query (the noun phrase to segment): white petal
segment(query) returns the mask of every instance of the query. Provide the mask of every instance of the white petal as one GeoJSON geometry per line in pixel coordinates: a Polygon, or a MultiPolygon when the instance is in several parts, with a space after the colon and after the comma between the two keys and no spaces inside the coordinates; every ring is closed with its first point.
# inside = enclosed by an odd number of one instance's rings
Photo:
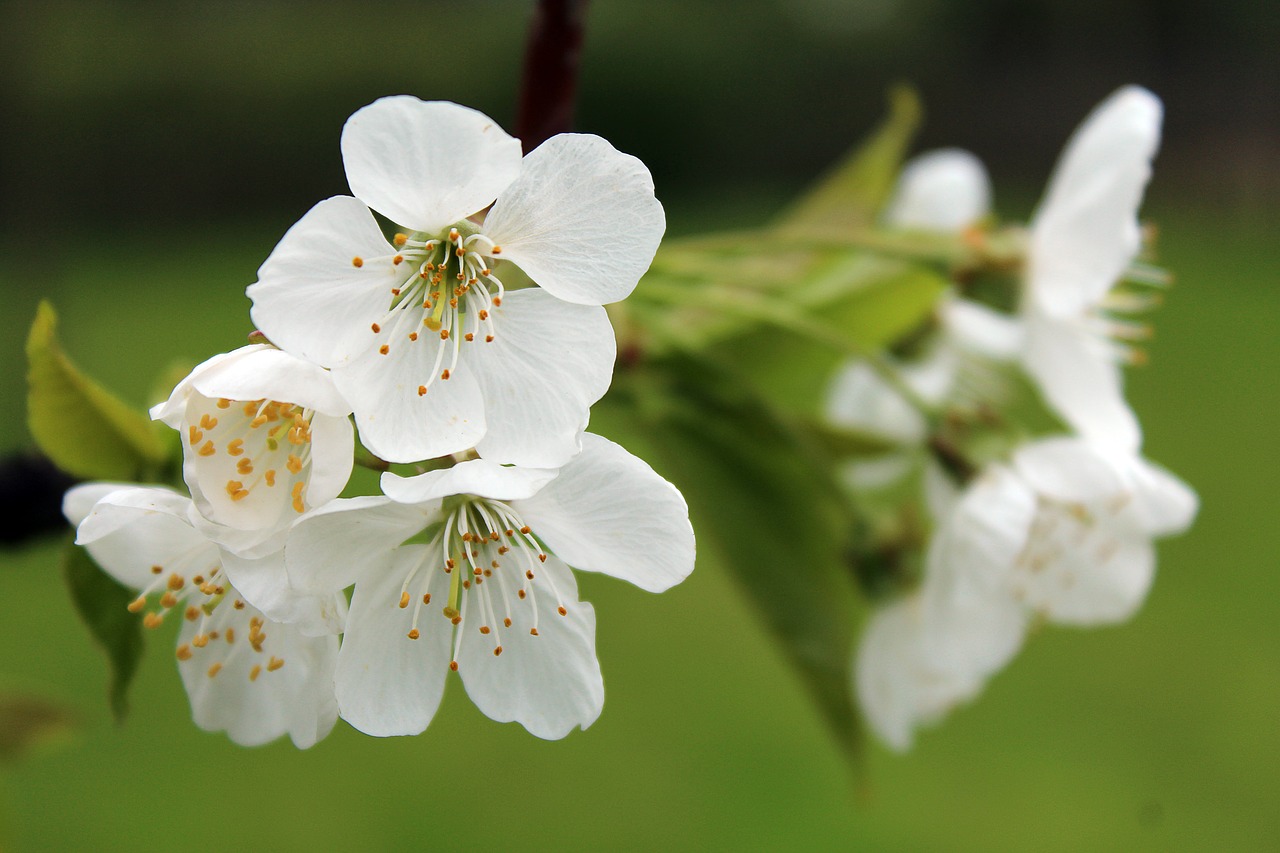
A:
{"type": "Polygon", "coordinates": [[[290,402],[326,415],[344,417],[350,413],[351,408],[336,390],[327,371],[271,346],[256,345],[241,348],[197,367],[189,376],[193,388],[206,397],[245,401],[265,399],[290,402]]]}
{"type": "Polygon", "coordinates": [[[306,636],[319,636],[342,633],[347,611],[346,598],[341,594],[308,594],[294,588],[289,584],[285,566],[284,551],[280,550],[261,558],[248,559],[223,551],[220,561],[227,577],[247,602],[262,612],[269,620],[288,624],[306,636]]]}
{"type": "Polygon", "coordinates": [[[990,181],[980,160],[969,152],[959,149],[941,149],[919,155],[904,166],[884,216],[887,225],[900,228],[943,233],[958,232],[982,219],[989,213],[991,193],[990,181]]]}
{"type": "Polygon", "coordinates": [[[186,519],[191,501],[170,490],[156,486],[112,491],[96,504],[78,528],[76,543],[85,547],[102,568],[122,583],[140,589],[152,583],[158,574],[166,575],[173,573],[186,576],[208,571],[220,563],[218,548],[193,528],[186,519]],[[162,568],[160,573],[152,571],[155,566],[162,568]]]}
{"type": "Polygon", "coordinates": [[[851,491],[869,493],[892,488],[916,470],[917,456],[908,450],[893,451],[873,457],[847,460],[840,465],[841,482],[845,483],[851,491]]]}
{"type": "Polygon", "coordinates": [[[1139,527],[1148,535],[1160,537],[1181,533],[1189,527],[1198,512],[1198,497],[1192,489],[1175,476],[1160,466],[1140,458],[1134,458],[1125,469],[1133,498],[1132,511],[1136,514],[1139,527]]]}
{"type": "Polygon", "coordinates": [[[425,102],[408,95],[384,97],[355,112],[345,124],[341,139],[341,148],[348,182],[354,195],[395,223],[420,231],[435,232],[487,207],[519,174],[521,153],[519,141],[506,134],[493,120],[478,111],[448,102],[425,102]]]}
{"type": "Polygon", "coordinates": [[[662,205],[656,200],[650,172],[639,159],[617,151],[607,141],[592,135],[559,133],[525,156],[518,179],[500,195],[484,222],[484,233],[502,247],[502,257],[513,261],[539,285],[561,299],[579,304],[598,305],[625,299],[648,268],[666,228],[662,205]]]}
{"type": "Polygon", "coordinates": [[[1128,491],[1121,470],[1110,455],[1106,454],[1086,440],[1075,437],[1061,436],[1037,440],[1021,447],[1014,454],[1013,461],[1018,473],[1034,492],[1057,501],[1085,504],[1101,502],[1128,491]]]}
{"type": "Polygon", "coordinates": [[[560,475],[527,500],[521,501],[514,507],[554,554],[575,568],[607,574],[628,581],[650,592],[660,592],[683,580],[693,570],[695,551],[694,534],[688,518],[688,508],[679,491],[653,471],[646,463],[607,439],[584,433],[582,452],[562,469],[560,475]]]}
{"type": "Polygon", "coordinates": [[[303,516],[290,529],[285,552],[289,581],[296,588],[307,592],[332,593],[350,586],[363,571],[376,572],[386,570],[392,561],[393,550],[403,542],[439,519],[438,506],[415,506],[395,503],[384,497],[367,496],[334,501],[303,516]]]}
{"type": "Polygon", "coordinates": [[[152,406],[148,413],[153,420],[159,420],[176,429],[182,430],[186,408],[190,397],[194,389],[193,379],[202,370],[209,369],[234,355],[238,350],[228,353],[222,353],[214,356],[199,365],[175,387],[166,401],[152,406]]]}
{"type": "Polygon", "coordinates": [[[902,444],[915,444],[924,439],[926,425],[923,415],[872,369],[864,360],[847,362],[833,381],[826,403],[826,417],[831,423],[848,428],[871,433],[902,444]]]}
{"type": "Polygon", "coordinates": [[[113,492],[138,487],[136,483],[98,481],[76,485],[69,489],[63,496],[62,507],[63,515],[71,525],[78,527],[91,512],[95,504],[113,492]]]}
{"type": "Polygon", "coordinates": [[[1027,317],[1024,359],[1024,367],[1038,385],[1048,405],[1070,426],[1091,440],[1134,453],[1142,442],[1139,423],[1123,397],[1121,372],[1102,342],[1087,330],[1033,314],[1027,317]]]}
{"type": "Polygon", "coordinates": [[[1031,298],[1046,312],[1058,317],[1076,316],[1101,300],[1141,248],[1137,211],[1151,172],[1151,161],[1159,144],[1162,106],[1158,98],[1144,89],[1129,85],[1113,94],[1092,112],[1067,144],[1031,228],[1028,284],[1031,298]]]}
{"type": "Polygon", "coordinates": [[[539,467],[557,467],[579,451],[579,435],[588,423],[588,408],[603,396],[610,384],[616,355],[616,340],[605,310],[597,306],[576,305],[561,301],[536,288],[508,293],[501,307],[494,311],[495,341],[467,345],[465,351],[483,390],[487,431],[476,449],[483,457],[497,462],[539,467]]]}
{"type": "Polygon", "coordinates": [[[1155,564],[1154,550],[1149,539],[1137,531],[1117,529],[1115,525],[1104,522],[1092,528],[1084,528],[1074,537],[1071,546],[1057,549],[1053,558],[1021,570],[1015,581],[1015,588],[1030,608],[1043,614],[1053,622],[1083,626],[1110,624],[1125,621],[1140,607],[1153,581],[1155,564]]]}
{"type": "Polygon", "coordinates": [[[475,446],[485,433],[486,418],[484,402],[475,372],[463,361],[448,380],[435,378],[437,342],[424,339],[411,342],[407,338],[392,342],[386,356],[371,348],[347,365],[333,371],[334,380],[343,396],[351,402],[362,443],[377,456],[392,462],[412,462],[463,451],[475,446]],[[419,394],[419,387],[429,387],[425,394],[419,394]]]}
{"type": "Polygon", "coordinates": [[[963,595],[978,600],[988,600],[1007,593],[1008,578],[1018,557],[1025,546],[1037,505],[1036,493],[1012,470],[1002,465],[993,465],[984,470],[966,489],[930,545],[928,563],[930,574],[941,574],[943,569],[955,579],[947,581],[952,588],[952,598],[963,595]]]}
{"type": "Polygon", "coordinates": [[[326,367],[341,365],[373,346],[370,324],[381,319],[390,306],[390,289],[401,283],[400,271],[391,262],[396,251],[386,240],[368,208],[357,199],[343,196],[321,201],[290,229],[258,270],[258,281],[247,288],[246,294],[253,302],[250,314],[255,324],[275,345],[291,354],[326,367]],[[362,267],[352,265],[355,257],[362,258],[362,267]]]}
{"type": "MultiPolygon", "coordinates": [[[[336,690],[342,717],[353,726],[369,735],[384,736],[416,734],[428,727],[443,694],[450,653],[452,625],[441,616],[438,605],[424,607],[419,620],[420,639],[408,639],[413,608],[399,608],[402,583],[415,564],[424,558],[425,547],[408,545],[397,550],[393,565],[373,567],[357,580],[337,668],[336,690]]],[[[439,603],[447,599],[447,576],[437,571],[430,573],[430,593],[439,603]]]]}
{"type": "Polygon", "coordinates": [[[577,600],[577,587],[571,572],[552,555],[541,568],[536,594],[514,604],[510,629],[486,620],[476,586],[470,590],[460,631],[467,631],[458,653],[459,673],[471,699],[484,714],[500,722],[517,721],[531,733],[545,739],[561,739],[576,727],[586,729],[599,717],[604,701],[603,682],[595,652],[595,615],[591,604],[577,600]],[[549,594],[544,579],[553,580],[566,610],[565,617],[557,613],[558,600],[549,594]],[[539,636],[530,635],[536,605],[539,636]],[[490,626],[495,632],[484,636],[477,631],[481,624],[490,626]],[[496,644],[501,643],[502,655],[493,655],[496,644]]]}
{"type": "MultiPolygon", "coordinates": [[[[247,619],[263,615],[249,605],[235,613],[235,633],[241,636],[234,644],[212,639],[204,648],[192,648],[193,655],[178,666],[190,700],[195,723],[207,731],[226,731],[231,740],[243,746],[262,745],[287,733],[298,748],[308,748],[328,733],[337,719],[337,704],[334,697],[333,676],[338,650],[337,636],[305,637],[292,626],[267,621],[262,629],[261,652],[249,647],[247,619]],[[273,671],[267,667],[273,658],[284,663],[273,671]],[[219,668],[210,676],[213,665],[219,668]]],[[[189,644],[200,626],[197,622],[184,621],[179,644],[189,644]]]]}
{"type": "Polygon", "coordinates": [[[403,477],[387,471],[382,475],[380,485],[385,495],[395,501],[408,504],[426,502],[456,495],[472,495],[504,501],[528,498],[557,476],[559,470],[500,466],[482,458],[463,462],[447,469],[432,471],[411,477],[403,477]]]}
{"type": "Polygon", "coordinates": [[[949,339],[965,350],[998,361],[1014,360],[1023,347],[1024,337],[1023,325],[1016,319],[972,301],[956,297],[941,300],[938,309],[940,321],[949,339]]]}
{"type": "Polygon", "coordinates": [[[304,496],[305,505],[310,508],[318,507],[336,498],[348,484],[353,466],[354,436],[350,420],[344,416],[338,417],[316,414],[311,422],[311,474],[304,496]]]}
{"type": "Polygon", "coordinates": [[[982,682],[933,666],[922,653],[922,639],[929,626],[923,621],[919,599],[911,597],[876,610],[869,619],[857,651],[854,678],[856,698],[869,726],[883,742],[897,751],[906,751],[913,743],[914,731],[918,726],[937,722],[954,706],[975,696],[981,688],[982,682]]]}

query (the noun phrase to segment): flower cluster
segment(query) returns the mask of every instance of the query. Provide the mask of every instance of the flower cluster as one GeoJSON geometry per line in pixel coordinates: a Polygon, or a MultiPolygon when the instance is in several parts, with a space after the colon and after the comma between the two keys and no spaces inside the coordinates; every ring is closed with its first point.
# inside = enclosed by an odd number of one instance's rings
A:
{"type": "MultiPolygon", "coordinates": [[[[1142,458],[1139,423],[1123,397],[1120,367],[1143,361],[1137,345],[1150,331],[1133,316],[1158,302],[1149,287],[1162,283],[1159,273],[1137,262],[1143,243],[1137,212],[1159,141],[1162,107],[1149,91],[1126,86],[1098,106],[1071,138],[1029,228],[1014,235],[1019,245],[1012,297],[999,306],[972,284],[982,271],[962,270],[954,292],[942,299],[931,336],[906,357],[848,364],[837,379],[828,402],[828,418],[841,426],[873,434],[897,448],[882,458],[857,462],[848,471],[849,486],[865,494],[916,473],[923,484],[932,525],[920,575],[910,589],[873,613],[856,655],[855,694],[873,730],[894,749],[909,748],[914,730],[974,696],[1017,653],[1030,627],[1043,621],[1089,627],[1126,620],[1140,607],[1154,575],[1153,538],[1180,532],[1190,525],[1198,507],[1194,493],[1169,473],[1142,458]],[[1011,423],[996,402],[1014,393],[1021,373],[1065,432],[1029,438],[1027,423],[1011,423]]],[[[989,227],[990,184],[980,162],[965,151],[946,150],[924,155],[906,166],[885,215],[887,228],[955,235],[981,254],[998,255],[989,227]]]]}
{"type": "Polygon", "coordinates": [[[130,607],[152,628],[171,618],[185,620],[176,653],[197,724],[249,745],[288,735],[302,748],[322,739],[339,717],[373,735],[417,734],[432,718],[452,670],[484,713],[550,739],[592,724],[604,704],[592,605],[580,601],[571,567],[610,574],[655,593],[682,581],[694,567],[694,537],[682,495],[642,461],[606,439],[585,432],[589,410],[610,385],[617,344],[604,305],[627,297],[648,267],[666,226],[645,165],[592,135],[560,134],[522,158],[520,144],[479,111],[400,95],[382,99],[352,114],[342,133],[342,155],[353,194],[321,201],[285,234],[247,291],[263,343],[216,356],[197,367],[151,415],[180,432],[188,497],[167,488],[93,482],[69,491],[63,506],[83,545],[104,569],[139,593],[130,607]],[[362,445],[388,463],[413,464],[409,477],[385,472],[380,495],[340,498],[353,469],[353,419],[362,445]],[[397,228],[387,237],[374,212],[397,228]]]}

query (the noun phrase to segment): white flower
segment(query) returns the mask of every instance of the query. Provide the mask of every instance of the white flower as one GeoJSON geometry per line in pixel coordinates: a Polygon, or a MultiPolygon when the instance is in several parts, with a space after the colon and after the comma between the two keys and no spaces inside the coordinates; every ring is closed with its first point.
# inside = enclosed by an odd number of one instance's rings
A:
{"type": "Polygon", "coordinates": [[[334,499],[346,485],[352,469],[354,441],[347,404],[339,395],[325,370],[271,347],[256,344],[213,357],[194,369],[174,390],[166,402],[153,407],[151,414],[181,432],[184,455],[183,475],[200,514],[192,520],[203,532],[236,553],[252,557],[280,550],[287,527],[304,511],[334,499]]]}
{"type": "Polygon", "coordinates": [[[384,496],[336,501],[297,522],[285,550],[291,579],[297,587],[329,592],[356,584],[336,674],[337,694],[342,717],[361,731],[378,736],[414,734],[426,729],[441,699],[449,669],[458,671],[472,701],[493,720],[518,722],[540,738],[561,738],[576,726],[589,727],[603,708],[603,685],[594,647],[595,617],[591,604],[579,601],[572,567],[613,575],[649,591],[660,592],[684,579],[693,568],[694,538],[680,493],[640,460],[606,439],[585,433],[582,452],[560,470],[502,467],[482,458],[408,479],[383,475],[384,496]]]}
{"type": "Polygon", "coordinates": [[[381,99],[351,115],[342,134],[342,152],[353,197],[339,196],[319,203],[291,228],[259,271],[259,281],[248,288],[255,323],[277,346],[333,370],[334,382],[353,407],[362,440],[371,451],[390,461],[414,461],[475,448],[497,462],[553,467],[573,456],[590,407],[608,388],[617,346],[603,304],[627,297],[649,265],[666,224],[643,163],[591,135],[557,134],[521,160],[519,143],[483,114],[454,104],[399,96],[381,99]],[[497,275],[500,260],[513,262],[540,287],[508,291],[497,275]],[[405,228],[389,244],[369,208],[405,228]]]}
{"type": "Polygon", "coordinates": [[[1021,312],[1027,332],[1023,361],[1048,403],[1076,432],[1135,453],[1140,445],[1140,428],[1124,399],[1118,362],[1138,358],[1124,340],[1146,336],[1146,328],[1110,315],[1142,305],[1111,290],[1140,252],[1141,236],[1137,213],[1160,138],[1162,104],[1150,91],[1130,85],[1114,93],[1094,110],[1068,142],[1031,226],[1026,284],[1021,312]]]}
{"type": "MultiPolygon", "coordinates": [[[[141,592],[128,610],[143,612],[145,626],[155,628],[173,613],[184,619],[176,652],[196,724],[207,731],[225,731],[234,742],[248,746],[264,744],[286,733],[299,748],[307,748],[329,733],[338,716],[332,678],[338,650],[337,635],[307,636],[298,626],[275,623],[247,601],[228,576],[227,555],[190,523],[195,513],[190,500],[159,486],[121,488],[119,484],[87,484],[68,491],[63,512],[78,528],[76,539],[111,576],[141,592]]],[[[295,598],[293,606],[312,628],[340,629],[346,606],[342,596],[295,598]]],[[[250,570],[258,575],[284,576],[281,554],[255,561],[250,570]]]]}
{"type": "Polygon", "coordinates": [[[1010,661],[1022,643],[1027,623],[1025,609],[1008,594],[1001,579],[974,568],[1013,562],[1022,543],[1018,532],[999,521],[1005,512],[1018,513],[1024,496],[1000,483],[981,481],[945,510],[947,514],[931,542],[921,586],[910,595],[873,612],[861,640],[855,662],[854,682],[856,698],[872,730],[889,746],[902,752],[912,745],[915,727],[937,722],[954,707],[978,696],[988,679],[1010,661]]]}
{"type": "Polygon", "coordinates": [[[917,726],[939,720],[951,707],[975,697],[992,675],[1008,663],[1020,647],[1029,617],[1037,616],[1056,623],[1091,626],[1127,620],[1144,600],[1155,570],[1152,538],[1182,532],[1191,522],[1198,506],[1195,494],[1168,472],[1134,455],[1076,437],[1056,437],[1028,443],[1014,454],[1011,464],[991,465],[953,502],[931,544],[921,587],[911,596],[873,614],[859,649],[855,679],[858,699],[871,727],[890,747],[907,749],[917,726]]]}
{"type": "Polygon", "coordinates": [[[970,152],[959,149],[939,149],[916,156],[904,166],[884,214],[885,223],[893,227],[945,234],[958,233],[975,224],[989,214],[991,194],[990,180],[980,160],[970,152]]]}

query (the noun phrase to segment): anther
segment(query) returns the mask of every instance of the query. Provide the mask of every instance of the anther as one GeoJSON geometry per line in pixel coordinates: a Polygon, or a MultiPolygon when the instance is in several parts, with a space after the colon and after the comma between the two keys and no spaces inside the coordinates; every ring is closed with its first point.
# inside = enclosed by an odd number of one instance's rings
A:
{"type": "Polygon", "coordinates": [[[531,628],[530,631],[530,635],[533,636],[539,636],[539,633],[537,628],[531,628]]]}
{"type": "Polygon", "coordinates": [[[456,672],[458,671],[458,664],[456,660],[450,661],[450,670],[456,672]]]}
{"type": "Polygon", "coordinates": [[[406,592],[402,592],[399,601],[399,609],[406,609],[410,601],[410,597],[407,591],[406,592]]]}
{"type": "Polygon", "coordinates": [[[194,606],[189,606],[184,613],[185,618],[189,621],[194,621],[199,618],[200,613],[200,609],[194,606]]]}
{"type": "Polygon", "coordinates": [[[225,398],[221,398],[216,402],[217,407],[221,409],[225,409],[229,408],[231,404],[231,400],[225,398]]]}
{"type": "Polygon", "coordinates": [[[526,592],[524,589],[520,589],[517,593],[520,600],[526,599],[526,592]]]}
{"type": "Polygon", "coordinates": [[[207,413],[202,415],[199,426],[203,429],[210,430],[215,428],[218,422],[217,418],[212,417],[207,413]]]}
{"type": "Polygon", "coordinates": [[[371,329],[373,333],[380,333],[381,329],[380,325],[377,323],[371,323],[371,329]]]}
{"type": "Polygon", "coordinates": [[[225,632],[224,638],[228,644],[234,643],[235,639],[235,633],[234,628],[228,627],[225,632]]]}
{"type": "Polygon", "coordinates": [[[488,254],[493,255],[501,255],[502,251],[501,247],[497,245],[494,245],[488,254]]]}
{"type": "Polygon", "coordinates": [[[431,598],[430,592],[423,595],[423,604],[430,604],[431,598]]]}
{"type": "Polygon", "coordinates": [[[176,656],[178,660],[183,661],[189,660],[193,655],[190,646],[186,644],[181,644],[176,651],[176,656]]]}
{"type": "Polygon", "coordinates": [[[271,487],[275,485],[275,481],[276,473],[274,469],[267,469],[264,474],[264,478],[267,486],[271,487]]]}
{"type": "Polygon", "coordinates": [[[285,660],[273,656],[269,658],[267,666],[267,671],[272,672],[276,671],[283,667],[285,660]]]}
{"type": "Polygon", "coordinates": [[[389,351],[389,345],[383,344],[379,349],[379,353],[383,355],[387,355],[389,351]]]}
{"type": "Polygon", "coordinates": [[[403,247],[408,239],[408,235],[398,231],[393,238],[393,242],[396,247],[403,247]]]}
{"type": "Polygon", "coordinates": [[[567,616],[567,609],[563,606],[559,606],[557,609],[558,614],[561,616],[567,616]]]}
{"type": "Polygon", "coordinates": [[[152,565],[151,568],[151,573],[158,575],[163,572],[163,567],[160,565],[152,565]]]}
{"type": "Polygon", "coordinates": [[[357,268],[362,267],[364,262],[362,258],[358,256],[352,257],[352,265],[357,268]]]}
{"type": "Polygon", "coordinates": [[[449,380],[451,376],[450,370],[446,368],[442,371],[441,376],[441,380],[449,380]]]}
{"type": "Polygon", "coordinates": [[[504,618],[503,622],[505,627],[509,628],[512,624],[512,620],[509,618],[504,618]]]}
{"type": "Polygon", "coordinates": [[[198,455],[206,457],[214,455],[216,452],[216,448],[211,440],[205,442],[198,451],[198,455]]]}
{"type": "Polygon", "coordinates": [[[237,610],[242,610],[245,606],[244,601],[238,599],[233,602],[233,608],[237,610]]]}
{"type": "Polygon", "coordinates": [[[177,591],[182,589],[185,584],[184,578],[175,573],[170,575],[167,582],[167,586],[170,590],[177,591]]]}
{"type": "Polygon", "coordinates": [[[470,342],[474,340],[474,333],[466,333],[464,336],[465,341],[470,342]]]}
{"type": "Polygon", "coordinates": [[[488,635],[491,631],[490,626],[480,626],[479,631],[482,635],[488,635]]]}
{"type": "Polygon", "coordinates": [[[256,681],[261,673],[262,669],[262,665],[254,665],[249,674],[249,680],[252,682],[256,681]]]}
{"type": "Polygon", "coordinates": [[[194,425],[189,426],[189,443],[193,447],[200,443],[204,436],[204,433],[194,425]]]}
{"type": "Polygon", "coordinates": [[[175,606],[179,602],[175,594],[171,592],[167,592],[160,598],[160,603],[163,608],[169,609],[175,606]]]}
{"type": "Polygon", "coordinates": [[[151,612],[146,614],[143,621],[144,627],[151,629],[157,628],[163,623],[163,618],[159,613],[151,612]]]}
{"type": "Polygon", "coordinates": [[[211,665],[207,672],[207,676],[211,678],[215,677],[221,670],[223,666],[223,664],[219,662],[211,665]]]}
{"type": "Polygon", "coordinates": [[[416,341],[419,337],[417,331],[408,334],[409,341],[416,341]]]}
{"type": "Polygon", "coordinates": [[[503,650],[502,646],[495,646],[494,653],[495,657],[500,656],[503,650]]]}
{"type": "Polygon", "coordinates": [[[228,454],[235,456],[243,455],[243,439],[236,439],[228,443],[227,450],[228,454]]]}
{"type": "Polygon", "coordinates": [[[416,640],[420,638],[420,633],[418,629],[414,628],[407,633],[407,637],[412,640],[416,640]]]}
{"type": "Polygon", "coordinates": [[[450,336],[449,329],[441,329],[439,333],[441,340],[448,340],[450,336]]]}
{"type": "Polygon", "coordinates": [[[427,392],[427,387],[421,384],[418,388],[418,396],[424,396],[427,392]]]}
{"type": "Polygon", "coordinates": [[[132,613],[140,612],[146,605],[146,597],[140,597],[131,602],[127,607],[127,610],[132,613]]]}
{"type": "Polygon", "coordinates": [[[202,634],[197,634],[191,639],[191,644],[198,648],[202,648],[206,647],[209,641],[209,636],[202,634]]]}

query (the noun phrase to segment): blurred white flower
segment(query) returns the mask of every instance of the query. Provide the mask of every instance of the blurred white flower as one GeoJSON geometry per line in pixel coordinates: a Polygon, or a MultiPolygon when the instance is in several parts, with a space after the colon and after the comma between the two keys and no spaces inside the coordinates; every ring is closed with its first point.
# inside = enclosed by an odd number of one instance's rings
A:
{"type": "MultiPolygon", "coordinates": [[[[142,613],[146,627],[156,628],[169,616],[183,619],[176,656],[196,724],[207,731],[225,731],[234,742],[248,746],[264,744],[287,733],[297,747],[307,748],[325,736],[337,720],[337,705],[333,691],[333,674],[346,602],[342,596],[292,597],[295,615],[319,636],[308,636],[301,625],[280,625],[251,604],[228,576],[227,555],[190,523],[195,512],[190,500],[164,488],[93,483],[72,488],[64,499],[64,515],[78,527],[76,540],[115,580],[140,591],[128,610],[142,613]]],[[[285,578],[281,554],[251,562],[251,572],[285,578]]]]}
{"type": "Polygon", "coordinates": [[[469,695],[483,713],[498,721],[516,721],[538,737],[556,739],[595,721],[603,705],[603,685],[595,652],[595,614],[590,604],[580,601],[570,567],[609,574],[656,593],[684,580],[694,566],[694,539],[685,503],[679,492],[644,463],[607,439],[584,433],[582,452],[560,470],[504,467],[481,458],[410,478],[383,475],[384,496],[338,500],[298,521],[285,548],[290,578],[297,587],[328,593],[356,584],[335,677],[341,716],[362,732],[380,736],[415,734],[426,728],[439,705],[449,669],[458,671],[469,695]]]}
{"type": "Polygon", "coordinates": [[[989,177],[980,160],[968,151],[953,148],[934,150],[917,156],[904,165],[884,214],[885,224],[897,228],[947,234],[960,232],[985,218],[990,211],[991,189],[989,177]]]}
{"type": "Polygon", "coordinates": [[[1129,85],[1114,93],[1095,109],[1069,140],[1030,228],[1026,282],[1021,309],[1025,329],[1024,364],[1041,389],[1049,406],[1073,429],[1090,438],[1135,453],[1141,445],[1140,426],[1123,397],[1119,362],[1137,359],[1127,340],[1145,337],[1147,328],[1113,315],[1127,310],[1133,301],[1111,291],[1136,258],[1142,243],[1137,213],[1160,139],[1162,104],[1156,96],[1144,89],[1129,85]]]}
{"type": "Polygon", "coordinates": [[[152,408],[151,415],[181,432],[184,455],[183,475],[199,513],[192,522],[226,549],[247,556],[258,556],[280,550],[287,527],[304,511],[336,498],[346,484],[352,471],[354,439],[349,417],[351,409],[334,388],[327,371],[274,348],[257,344],[213,357],[195,368],[173,391],[167,401],[152,408]]]}
{"type": "Polygon", "coordinates": [[[292,227],[259,270],[259,280],[248,288],[254,320],[275,345],[332,370],[336,386],[352,404],[363,444],[386,460],[409,462],[475,448],[497,462],[554,467],[576,453],[589,408],[610,384],[616,344],[603,304],[626,298],[648,266],[666,226],[645,165],[593,135],[557,134],[522,159],[519,144],[484,114],[455,104],[398,96],[381,99],[350,116],[341,138],[348,181],[356,197],[336,196],[317,205],[292,227]],[[500,261],[514,262],[538,287],[508,291],[496,273],[500,261]],[[387,242],[370,208],[406,229],[387,242]]]}

